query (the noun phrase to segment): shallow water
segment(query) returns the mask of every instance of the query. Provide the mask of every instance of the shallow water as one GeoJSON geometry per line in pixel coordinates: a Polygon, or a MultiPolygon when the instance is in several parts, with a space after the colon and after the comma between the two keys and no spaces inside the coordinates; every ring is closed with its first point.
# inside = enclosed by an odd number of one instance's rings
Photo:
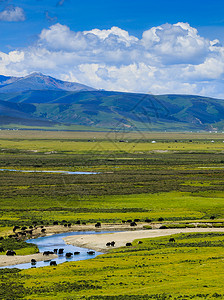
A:
{"type": "MultiPolygon", "coordinates": [[[[77,261],[89,259],[96,257],[98,255],[103,254],[100,252],[95,251],[95,255],[90,255],[86,252],[93,249],[89,249],[77,247],[72,245],[68,245],[64,242],[63,238],[67,236],[77,235],[92,234],[96,234],[107,233],[108,231],[95,232],[95,231],[86,231],[84,232],[82,231],[78,232],[70,232],[52,235],[53,236],[41,237],[36,239],[32,239],[25,241],[28,243],[32,243],[37,245],[39,249],[40,252],[48,251],[52,251],[55,249],[63,248],[64,249],[64,253],[63,255],[59,255],[58,258],[52,260],[52,261],[56,261],[58,265],[59,264],[68,261],[77,261]],[[81,253],[78,255],[74,255],[73,254],[71,258],[66,258],[65,255],[66,252],[71,252],[74,254],[75,251],[79,251],[81,253]]],[[[32,266],[31,263],[20,264],[11,266],[3,267],[0,268],[0,269],[5,268],[12,268],[27,269],[37,267],[43,267],[48,266],[50,265],[50,261],[40,261],[41,262],[37,262],[35,266],[32,266]]],[[[47,260],[47,256],[46,255],[46,260],[47,260]]]]}
{"type": "Polygon", "coordinates": [[[0,171],[18,172],[29,173],[52,173],[67,174],[71,175],[76,174],[82,175],[83,174],[89,175],[94,174],[99,174],[96,172],[75,172],[59,170],[24,170],[8,169],[0,169],[0,171]]]}

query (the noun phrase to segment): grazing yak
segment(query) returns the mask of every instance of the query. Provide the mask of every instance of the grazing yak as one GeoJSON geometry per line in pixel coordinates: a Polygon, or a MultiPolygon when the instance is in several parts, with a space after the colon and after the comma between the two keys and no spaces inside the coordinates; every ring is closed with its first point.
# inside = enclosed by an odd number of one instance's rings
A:
{"type": "Polygon", "coordinates": [[[44,229],[41,229],[41,233],[46,233],[46,229],[42,228],[44,229]]]}
{"type": "Polygon", "coordinates": [[[31,264],[34,265],[36,264],[36,260],[35,259],[31,259],[31,264]]]}
{"type": "Polygon", "coordinates": [[[137,223],[136,222],[132,222],[131,221],[130,226],[135,227],[133,226],[137,226],[137,223]]]}
{"type": "Polygon", "coordinates": [[[20,226],[16,226],[18,225],[14,226],[13,231],[14,232],[18,229],[20,229],[20,226]]]}
{"type": "Polygon", "coordinates": [[[15,235],[9,235],[8,238],[14,238],[18,236],[15,235]]]}
{"type": "Polygon", "coordinates": [[[100,228],[101,227],[101,223],[99,222],[98,221],[95,225],[96,228],[100,228]]]}
{"type": "Polygon", "coordinates": [[[93,250],[89,251],[88,250],[87,254],[92,255],[96,254],[95,253],[95,251],[91,251],[93,250]]]}
{"type": "Polygon", "coordinates": [[[7,250],[6,255],[8,256],[12,256],[16,255],[16,252],[12,250],[7,250]]]}
{"type": "Polygon", "coordinates": [[[126,246],[132,246],[132,243],[128,242],[130,243],[126,243],[126,246]]]}
{"type": "Polygon", "coordinates": [[[106,245],[107,246],[109,247],[110,246],[114,247],[115,243],[115,241],[111,241],[113,242],[107,242],[106,245]]]}
{"type": "Polygon", "coordinates": [[[138,241],[138,244],[142,244],[143,242],[142,241],[138,241]]]}
{"type": "Polygon", "coordinates": [[[54,252],[52,251],[45,251],[44,250],[43,255],[49,256],[47,255],[54,254],[54,252]]]}
{"type": "Polygon", "coordinates": [[[74,252],[74,255],[79,255],[80,253],[81,252],[78,251],[74,252]]]}
{"type": "Polygon", "coordinates": [[[146,220],[145,218],[145,222],[148,223],[152,222],[152,220],[147,218],[146,220]]]}
{"type": "Polygon", "coordinates": [[[71,252],[67,252],[69,253],[66,253],[66,258],[70,258],[73,254],[71,252]]]}
{"type": "Polygon", "coordinates": [[[58,250],[58,254],[63,254],[64,250],[65,249],[61,248],[58,250]]]}
{"type": "Polygon", "coordinates": [[[57,265],[56,261],[51,261],[50,264],[50,266],[57,266],[57,265]]]}
{"type": "Polygon", "coordinates": [[[170,242],[175,242],[175,239],[174,238],[170,238],[169,241],[170,242]]]}

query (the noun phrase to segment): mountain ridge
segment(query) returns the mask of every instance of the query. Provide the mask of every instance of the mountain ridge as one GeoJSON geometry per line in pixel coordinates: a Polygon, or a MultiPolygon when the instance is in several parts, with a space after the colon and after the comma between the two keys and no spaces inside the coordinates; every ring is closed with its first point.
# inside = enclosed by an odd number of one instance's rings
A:
{"type": "MultiPolygon", "coordinates": [[[[217,127],[222,131],[222,124],[224,117],[224,100],[191,95],[150,95],[129,93],[102,91],[83,91],[77,92],[44,90],[46,91],[31,91],[5,94],[0,94],[1,111],[4,105],[18,105],[11,107],[13,113],[14,108],[22,112],[26,111],[29,118],[32,125],[32,119],[61,124],[68,126],[73,125],[92,126],[96,128],[116,128],[116,126],[123,126],[135,130],[208,130],[212,130],[217,127]]],[[[9,118],[11,113],[8,113],[9,118]]]]}
{"type": "Polygon", "coordinates": [[[63,81],[50,76],[43,75],[42,73],[35,72],[33,73],[28,75],[24,77],[12,77],[0,75],[0,93],[24,92],[26,91],[37,90],[53,90],[76,91],[94,91],[95,89],[91,87],[78,83],[63,81]]]}
{"type": "Polygon", "coordinates": [[[173,94],[165,95],[152,95],[148,94],[98,90],[82,85],[76,83],[66,82],[38,73],[33,73],[24,77],[14,77],[0,76],[0,125],[11,124],[18,125],[25,124],[32,127],[35,124],[46,124],[41,126],[48,126],[52,127],[52,124],[58,124],[64,126],[86,126],[101,129],[112,129],[116,130],[122,127],[131,130],[167,130],[171,131],[202,130],[224,130],[224,100],[192,95],[177,95],[173,94]]]}

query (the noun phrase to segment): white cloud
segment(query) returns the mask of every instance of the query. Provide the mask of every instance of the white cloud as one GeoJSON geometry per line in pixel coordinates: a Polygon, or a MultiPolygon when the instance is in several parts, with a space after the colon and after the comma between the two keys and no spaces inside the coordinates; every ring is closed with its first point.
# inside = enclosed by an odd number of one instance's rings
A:
{"type": "Polygon", "coordinates": [[[100,89],[139,92],[151,92],[156,94],[171,93],[185,93],[219,97],[224,97],[224,92],[222,88],[222,83],[224,79],[224,49],[217,40],[211,41],[199,35],[196,29],[191,27],[188,23],[178,23],[173,25],[167,24],[152,28],[144,32],[141,39],[131,35],[126,31],[116,27],[106,30],[94,29],[90,31],[75,32],[65,25],[59,24],[53,25],[47,29],[42,30],[36,44],[19,51],[13,51],[8,54],[0,52],[0,73],[5,75],[22,76],[34,71],[38,71],[66,80],[77,81],[100,89]]]}
{"type": "Polygon", "coordinates": [[[166,24],[158,27],[154,27],[149,30],[144,32],[143,35],[142,42],[146,49],[150,50],[158,56],[159,56],[164,63],[174,64],[181,63],[195,63],[202,62],[208,52],[210,44],[209,40],[204,39],[204,38],[199,36],[196,29],[192,28],[189,24],[180,22],[174,25],[166,24]]]}
{"type": "Polygon", "coordinates": [[[116,41],[117,42],[123,43],[127,46],[131,46],[132,43],[138,42],[138,38],[134,37],[135,36],[130,36],[128,32],[119,28],[115,26],[108,30],[104,30],[94,29],[90,31],[84,31],[84,35],[92,34],[98,37],[99,39],[104,41],[110,38],[114,38],[116,41]]]}
{"type": "Polygon", "coordinates": [[[12,22],[25,21],[25,14],[23,9],[19,7],[12,6],[8,6],[6,9],[0,12],[0,21],[12,22]]]}

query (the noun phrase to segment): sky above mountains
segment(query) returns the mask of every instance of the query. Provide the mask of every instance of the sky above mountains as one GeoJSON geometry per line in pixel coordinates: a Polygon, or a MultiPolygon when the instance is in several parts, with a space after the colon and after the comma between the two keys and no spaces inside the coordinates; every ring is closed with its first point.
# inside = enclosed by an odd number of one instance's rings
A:
{"type": "Polygon", "coordinates": [[[222,0],[207,1],[195,0],[171,1],[159,0],[155,1],[145,0],[115,0],[111,1],[91,0],[0,0],[0,26],[1,30],[0,49],[0,74],[12,76],[24,76],[35,71],[50,75],[63,80],[74,81],[100,89],[150,93],[158,94],[171,93],[196,94],[224,98],[223,80],[224,76],[224,16],[224,4],[222,0]]]}

